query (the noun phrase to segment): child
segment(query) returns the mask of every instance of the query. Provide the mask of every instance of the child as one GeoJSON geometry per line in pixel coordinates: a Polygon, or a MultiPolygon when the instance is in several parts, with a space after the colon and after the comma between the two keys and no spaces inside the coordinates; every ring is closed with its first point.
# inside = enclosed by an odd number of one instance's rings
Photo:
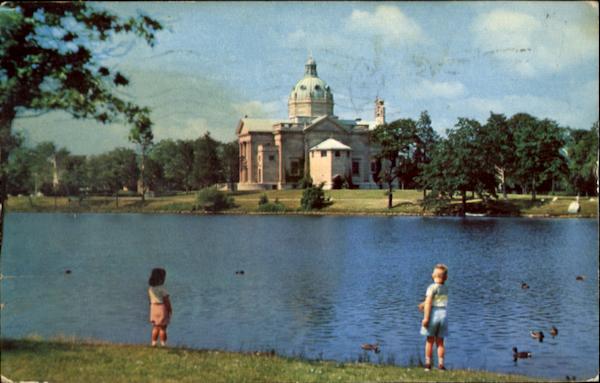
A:
{"type": "Polygon", "coordinates": [[[448,334],[448,326],[446,316],[446,311],[448,296],[448,287],[444,284],[447,278],[448,269],[446,265],[442,264],[437,264],[434,268],[432,275],[433,283],[427,289],[425,301],[419,304],[419,310],[424,312],[424,317],[422,321],[421,335],[426,336],[425,355],[425,371],[431,370],[431,365],[433,350],[433,344],[436,343],[438,356],[438,368],[445,371],[444,362],[444,356],[445,352],[444,339],[448,334]]]}
{"type": "Polygon", "coordinates": [[[172,308],[168,293],[163,286],[166,278],[166,271],[161,268],[154,268],[149,279],[149,287],[148,292],[150,303],[150,321],[153,325],[152,334],[152,347],[156,346],[157,341],[160,335],[161,346],[165,346],[167,339],[167,329],[172,313],[172,308]]]}

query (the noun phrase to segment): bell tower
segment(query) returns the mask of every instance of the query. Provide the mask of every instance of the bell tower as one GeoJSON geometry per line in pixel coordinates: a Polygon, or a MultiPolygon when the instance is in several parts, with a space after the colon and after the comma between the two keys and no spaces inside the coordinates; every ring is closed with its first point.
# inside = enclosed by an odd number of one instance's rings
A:
{"type": "Polygon", "coordinates": [[[385,111],[384,100],[383,100],[378,97],[377,97],[375,101],[375,122],[376,126],[384,125],[385,123],[385,111]]]}

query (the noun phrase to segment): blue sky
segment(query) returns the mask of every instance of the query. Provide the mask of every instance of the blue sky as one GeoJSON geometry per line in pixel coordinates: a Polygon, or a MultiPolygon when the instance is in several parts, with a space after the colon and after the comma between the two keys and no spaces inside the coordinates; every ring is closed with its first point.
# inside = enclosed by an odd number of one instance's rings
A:
{"type": "MultiPolygon", "coordinates": [[[[442,133],[453,126],[458,117],[469,117],[484,122],[490,111],[508,114],[527,112],[539,117],[554,119],[564,126],[587,129],[598,119],[598,6],[593,2],[354,2],[166,3],[95,3],[126,17],[142,10],[165,24],[154,49],[134,40],[114,41],[116,57],[105,58],[104,63],[129,75],[133,83],[121,93],[140,104],[152,107],[156,140],[196,138],[208,131],[218,140],[234,140],[236,123],[242,116],[287,118],[287,97],[292,87],[302,76],[306,59],[310,53],[317,62],[319,76],[332,87],[335,103],[334,113],[343,118],[373,119],[373,105],[376,95],[385,100],[388,121],[400,118],[417,118],[421,110],[429,111],[435,129],[442,133]]],[[[120,146],[127,146],[127,127],[116,124],[108,127],[88,121],[74,120],[59,111],[15,122],[15,128],[23,133],[31,145],[48,139],[78,154],[95,154],[120,146]]]]}

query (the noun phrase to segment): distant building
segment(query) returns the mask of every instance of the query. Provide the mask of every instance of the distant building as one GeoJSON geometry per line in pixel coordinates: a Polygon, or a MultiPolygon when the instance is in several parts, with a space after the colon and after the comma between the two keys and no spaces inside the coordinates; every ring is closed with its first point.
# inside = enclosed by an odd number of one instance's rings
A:
{"type": "Polygon", "coordinates": [[[343,120],[334,115],[334,101],[331,89],[317,74],[317,65],[313,59],[309,58],[306,64],[304,77],[293,87],[288,100],[288,120],[253,119],[245,117],[239,121],[236,131],[239,143],[240,163],[239,190],[282,189],[295,188],[307,172],[315,184],[324,183],[327,190],[347,182],[361,188],[375,188],[371,173],[371,148],[368,131],[385,122],[385,109],[383,100],[375,99],[375,121],[343,120]]]}

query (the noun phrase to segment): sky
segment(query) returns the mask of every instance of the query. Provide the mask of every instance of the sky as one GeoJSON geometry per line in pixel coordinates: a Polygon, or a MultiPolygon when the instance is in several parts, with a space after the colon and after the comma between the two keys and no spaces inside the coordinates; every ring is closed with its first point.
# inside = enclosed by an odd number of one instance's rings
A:
{"type": "MultiPolygon", "coordinates": [[[[287,119],[287,98],[292,88],[303,76],[305,63],[310,54],[315,59],[319,76],[329,84],[334,94],[334,114],[345,119],[373,120],[375,97],[385,100],[387,121],[403,118],[417,119],[422,111],[428,110],[434,128],[441,134],[453,127],[459,117],[473,118],[485,123],[491,111],[509,116],[521,112],[555,120],[563,126],[587,130],[598,118],[599,25],[598,2],[223,2],[160,2],[115,3],[91,3],[125,17],[143,12],[162,22],[166,29],[157,34],[157,42],[152,49],[142,41],[131,38],[112,41],[113,55],[102,59],[102,63],[129,76],[131,85],[118,93],[152,110],[155,139],[194,139],[208,132],[220,141],[234,141],[237,122],[243,117],[287,119]]],[[[92,121],[76,120],[62,112],[51,112],[40,117],[17,119],[13,129],[22,132],[28,145],[50,140],[76,154],[97,154],[118,147],[131,147],[127,140],[128,127],[117,124],[106,126],[92,121]]]]}

